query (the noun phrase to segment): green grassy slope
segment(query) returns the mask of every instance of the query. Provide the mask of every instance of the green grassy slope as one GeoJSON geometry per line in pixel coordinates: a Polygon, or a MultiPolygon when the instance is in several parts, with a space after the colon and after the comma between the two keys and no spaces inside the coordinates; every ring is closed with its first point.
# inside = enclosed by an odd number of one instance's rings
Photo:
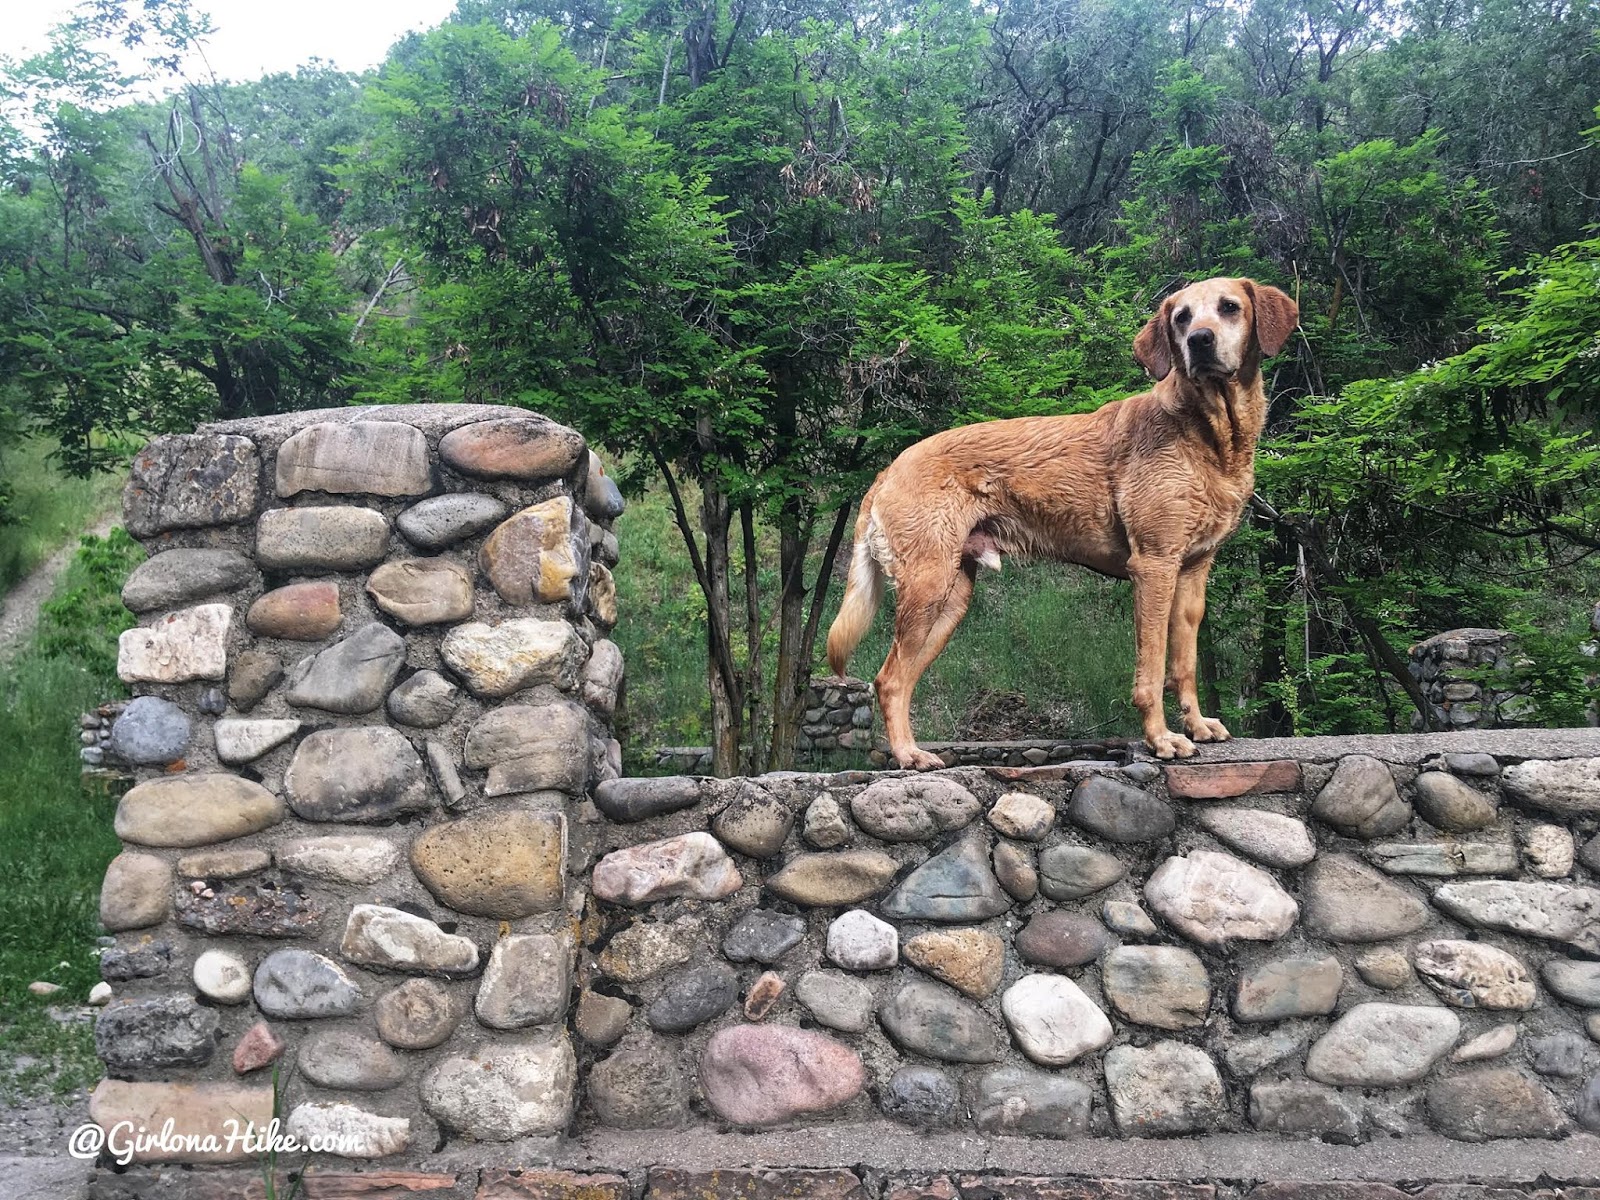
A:
{"type": "Polygon", "coordinates": [[[27,438],[0,451],[0,464],[5,482],[12,493],[5,520],[0,521],[0,594],[7,590],[58,549],[68,543],[111,507],[123,484],[121,475],[100,474],[86,480],[63,475],[48,462],[49,442],[42,438],[27,438]]]}
{"type": "Polygon", "coordinates": [[[88,1025],[60,1025],[45,1010],[52,1004],[81,1005],[99,976],[96,954],[98,887],[106,865],[119,849],[112,825],[116,797],[84,787],[79,775],[77,714],[123,693],[115,674],[116,637],[133,622],[118,600],[122,580],[144,553],[118,528],[107,538],[86,538],[45,608],[35,638],[0,669],[0,1082],[0,1099],[46,1088],[63,1092],[84,1086],[99,1075],[88,1025]],[[59,984],[64,989],[53,998],[37,998],[26,989],[36,979],[59,984]]]}

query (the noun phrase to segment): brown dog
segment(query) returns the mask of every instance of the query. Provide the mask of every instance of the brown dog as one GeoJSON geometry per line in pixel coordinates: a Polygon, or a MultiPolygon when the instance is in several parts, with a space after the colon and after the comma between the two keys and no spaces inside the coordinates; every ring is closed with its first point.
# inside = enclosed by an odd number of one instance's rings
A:
{"type": "Polygon", "coordinates": [[[1253,489],[1255,446],[1266,416],[1260,362],[1281,349],[1298,323],[1297,305],[1281,291],[1244,279],[1216,278],[1193,285],[1167,298],[1134,341],[1134,356],[1156,381],[1155,389],[1082,415],[1004,420],[948,430],[907,448],[877,479],[862,501],[845,597],[828,637],[829,666],[840,676],[875,613],[886,577],[898,589],[894,642],[875,682],[893,754],[901,766],[922,769],[944,765],[915,744],[910,724],[910,697],[921,675],[942,650],[967,609],[979,565],[998,570],[1003,554],[1063,559],[1133,583],[1137,658],[1132,698],[1141,715],[1145,739],[1158,758],[1189,757],[1198,743],[1231,737],[1220,721],[1201,715],[1196,687],[1197,631],[1204,612],[1206,579],[1218,547],[1236,526],[1253,489]],[[1187,737],[1169,731],[1161,695],[1170,642],[1168,685],[1178,698],[1187,737]]]}

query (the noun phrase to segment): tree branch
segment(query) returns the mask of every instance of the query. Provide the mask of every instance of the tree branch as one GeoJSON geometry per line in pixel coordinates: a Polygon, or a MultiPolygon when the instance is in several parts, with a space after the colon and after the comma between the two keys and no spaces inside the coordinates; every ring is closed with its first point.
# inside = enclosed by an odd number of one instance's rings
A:
{"type": "Polygon", "coordinates": [[[1337,590],[1354,626],[1387,671],[1402,688],[1418,712],[1425,731],[1433,728],[1431,708],[1407,665],[1388,642],[1377,623],[1367,615],[1353,596],[1351,586],[1335,568],[1314,528],[1278,512],[1273,506],[1258,494],[1252,494],[1251,507],[1279,530],[1288,535],[1301,547],[1310,566],[1329,586],[1337,590]]]}
{"type": "Polygon", "coordinates": [[[402,274],[405,261],[403,257],[399,257],[381,282],[364,308],[351,333],[350,340],[353,345],[358,339],[365,323],[386,290],[399,280],[402,274]]]}

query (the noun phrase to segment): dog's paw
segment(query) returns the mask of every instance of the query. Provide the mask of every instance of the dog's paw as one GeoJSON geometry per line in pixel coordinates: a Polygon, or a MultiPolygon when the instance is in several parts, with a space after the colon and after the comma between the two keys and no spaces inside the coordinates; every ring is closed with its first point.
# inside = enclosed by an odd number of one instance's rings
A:
{"type": "Polygon", "coordinates": [[[919,748],[914,747],[893,753],[901,769],[924,771],[928,770],[943,769],[946,765],[940,757],[919,748]]]}
{"type": "Polygon", "coordinates": [[[1193,756],[1196,752],[1195,744],[1187,737],[1168,731],[1146,739],[1154,755],[1160,759],[1186,758],[1193,756]]]}
{"type": "Polygon", "coordinates": [[[1233,739],[1232,735],[1219,719],[1198,716],[1185,720],[1186,732],[1191,740],[1198,743],[1221,742],[1233,739]]]}

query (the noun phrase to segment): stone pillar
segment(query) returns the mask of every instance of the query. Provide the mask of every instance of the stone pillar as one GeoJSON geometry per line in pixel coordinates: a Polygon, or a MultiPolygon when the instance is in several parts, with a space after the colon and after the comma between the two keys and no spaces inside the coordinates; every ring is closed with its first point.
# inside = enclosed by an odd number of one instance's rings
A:
{"type": "MultiPolygon", "coordinates": [[[[136,457],[125,496],[125,524],[150,552],[123,591],[140,624],[122,636],[118,671],[136,695],[117,715],[110,739],[137,779],[115,814],[124,849],[106,872],[101,919],[117,937],[102,963],[116,994],[95,1029],[107,1076],[92,1096],[92,1119],[220,1135],[229,1117],[265,1123],[274,1112],[273,1063],[282,1065],[279,1108],[291,1133],[337,1135],[343,1158],[417,1158],[453,1135],[491,1141],[558,1136],[570,1119],[577,1063],[564,1027],[582,890],[567,888],[568,821],[574,808],[621,767],[610,723],[622,677],[622,655],[606,635],[618,617],[612,579],[621,496],[579,433],[522,410],[464,404],[330,410],[204,426],[192,435],[157,438],[136,457]]],[[[149,1150],[141,1161],[253,1161],[248,1145],[149,1150]]]]}
{"type": "Polygon", "coordinates": [[[801,751],[868,750],[872,747],[874,693],[870,682],[850,677],[813,678],[808,685],[806,703],[797,744],[801,751]]]}
{"type": "MultiPolygon", "coordinates": [[[[1438,634],[1410,647],[1410,670],[1431,705],[1434,725],[1443,729],[1512,727],[1528,720],[1532,712],[1528,696],[1517,690],[1510,676],[1515,649],[1513,635],[1503,630],[1463,627],[1438,634]],[[1488,685],[1484,683],[1485,672],[1492,672],[1488,685]]],[[[1420,718],[1413,715],[1413,728],[1420,728],[1420,718]]]]}

